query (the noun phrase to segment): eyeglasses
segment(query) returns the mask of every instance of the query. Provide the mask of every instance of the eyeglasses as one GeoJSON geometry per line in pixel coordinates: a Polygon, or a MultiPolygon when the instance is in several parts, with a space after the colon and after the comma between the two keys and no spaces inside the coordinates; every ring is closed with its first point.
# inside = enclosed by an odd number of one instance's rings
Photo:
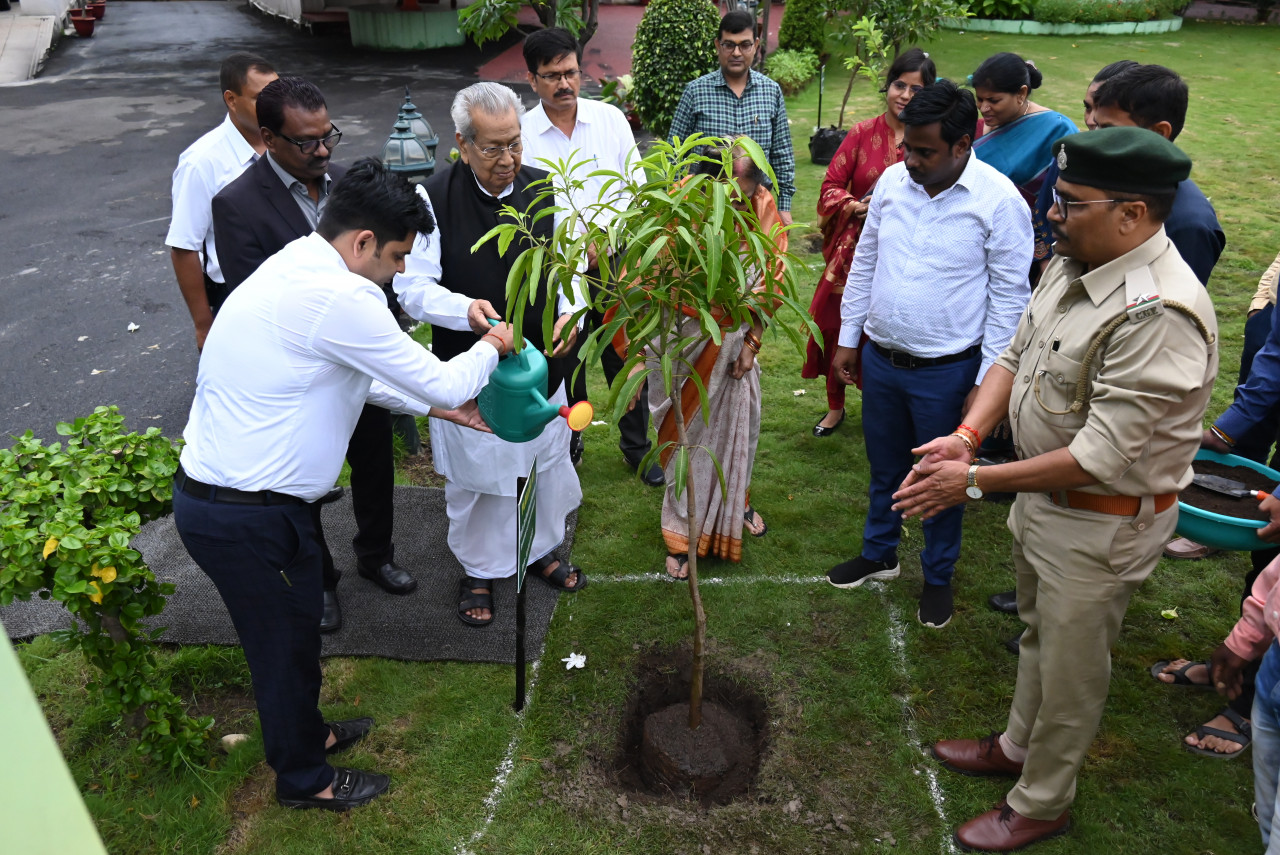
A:
{"type": "Polygon", "coordinates": [[[891,89],[900,94],[907,91],[909,89],[912,95],[918,94],[924,87],[919,85],[909,85],[901,80],[895,80],[890,85],[891,89]]]}
{"type": "Polygon", "coordinates": [[[580,73],[580,69],[569,70],[571,71],[543,73],[536,73],[535,76],[548,83],[557,83],[562,79],[566,82],[572,82],[578,79],[580,73]]]}
{"type": "Polygon", "coordinates": [[[506,146],[496,146],[481,148],[473,141],[469,143],[485,158],[491,160],[497,160],[504,152],[508,152],[514,157],[519,155],[522,150],[522,143],[518,141],[506,146]]]}
{"type": "Polygon", "coordinates": [[[1110,199],[1075,201],[1063,199],[1055,188],[1051,188],[1051,192],[1053,203],[1060,217],[1065,221],[1068,217],[1069,206],[1104,203],[1118,204],[1126,200],[1110,199]]]}
{"type": "Polygon", "coordinates": [[[343,134],[336,126],[331,124],[331,132],[323,138],[306,140],[295,140],[283,134],[277,134],[283,139],[297,147],[303,155],[314,155],[322,143],[328,151],[332,152],[341,141],[343,134]]]}
{"type": "Polygon", "coordinates": [[[740,53],[745,54],[754,47],[755,41],[751,40],[736,43],[721,40],[719,43],[720,48],[729,54],[740,53]]]}

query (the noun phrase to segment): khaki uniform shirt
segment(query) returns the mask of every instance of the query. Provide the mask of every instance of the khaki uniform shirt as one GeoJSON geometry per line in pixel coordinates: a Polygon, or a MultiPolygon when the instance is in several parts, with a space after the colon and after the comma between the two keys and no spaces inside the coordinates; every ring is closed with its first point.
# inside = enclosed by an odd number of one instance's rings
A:
{"type": "Polygon", "coordinates": [[[1009,410],[1017,454],[1023,459],[1066,447],[1086,472],[1101,482],[1084,491],[1106,495],[1142,496],[1177,493],[1192,480],[1191,462],[1200,445],[1204,416],[1218,368],[1216,319],[1211,298],[1162,230],[1127,254],[1087,273],[1078,261],[1055,256],[1021,320],[1014,338],[996,363],[1015,375],[1009,410]],[[1164,304],[1163,311],[1121,324],[1098,350],[1090,368],[1083,408],[1066,413],[1076,395],[1076,382],[1085,356],[1096,336],[1138,296],[1153,292],[1163,300],[1187,305],[1204,323],[1214,342],[1208,345],[1193,320],[1164,304]]]}

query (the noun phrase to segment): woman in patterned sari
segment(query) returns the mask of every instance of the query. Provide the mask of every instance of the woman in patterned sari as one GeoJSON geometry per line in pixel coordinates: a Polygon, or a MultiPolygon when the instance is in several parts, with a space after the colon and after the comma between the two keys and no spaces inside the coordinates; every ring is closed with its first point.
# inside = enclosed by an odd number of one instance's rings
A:
{"type": "MultiPolygon", "coordinates": [[[[760,348],[764,319],[755,316],[750,323],[723,330],[719,347],[709,338],[694,341],[682,354],[705,385],[710,417],[704,421],[696,385],[681,377],[681,405],[689,445],[702,447],[719,461],[724,477],[723,489],[709,453],[690,454],[687,480],[694,485],[696,524],[690,527],[685,495],[675,496],[674,445],[660,455],[667,483],[661,514],[662,533],[668,554],[665,570],[674,579],[688,578],[689,532],[698,531],[698,557],[711,556],[734,562],[742,560],[742,529],[759,538],[768,528],[749,502],[749,486],[760,429],[761,407],[760,370],[754,359],[760,348]]],[[[780,216],[761,169],[748,156],[735,154],[732,173],[743,195],[737,207],[751,206],[766,234],[782,227],[780,216]]],[[[677,439],[678,430],[671,401],[660,382],[650,382],[648,402],[660,445],[677,439]]],[[[680,337],[696,335],[701,323],[693,317],[684,318],[680,337]]],[[[723,166],[718,162],[701,163],[695,171],[723,176],[723,166]]],[[[768,287],[782,274],[781,268],[767,277],[758,272],[757,292],[768,287]]],[[[773,235],[779,253],[787,250],[787,233],[773,235]]]]}
{"type": "Polygon", "coordinates": [[[845,387],[829,369],[836,348],[840,326],[840,306],[848,273],[874,185],[885,169],[902,159],[900,148],[904,127],[897,116],[917,91],[936,80],[936,68],[928,54],[916,47],[901,53],[889,68],[881,91],[885,94],[886,113],[859,123],[848,132],[826,172],[817,208],[823,240],[822,250],[825,266],[809,310],[823,337],[822,347],[811,336],[801,377],[810,379],[825,375],[828,411],[813,429],[813,436],[823,437],[831,435],[844,419],[845,387]]]}

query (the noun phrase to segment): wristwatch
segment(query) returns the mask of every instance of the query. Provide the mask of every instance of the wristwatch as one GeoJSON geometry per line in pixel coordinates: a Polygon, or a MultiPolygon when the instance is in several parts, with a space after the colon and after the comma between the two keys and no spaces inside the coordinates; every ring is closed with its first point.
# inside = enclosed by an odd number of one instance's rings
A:
{"type": "Polygon", "coordinates": [[[979,464],[975,463],[969,467],[966,483],[966,495],[973,500],[980,500],[984,498],[984,493],[977,483],[977,475],[979,468],[979,464]]]}

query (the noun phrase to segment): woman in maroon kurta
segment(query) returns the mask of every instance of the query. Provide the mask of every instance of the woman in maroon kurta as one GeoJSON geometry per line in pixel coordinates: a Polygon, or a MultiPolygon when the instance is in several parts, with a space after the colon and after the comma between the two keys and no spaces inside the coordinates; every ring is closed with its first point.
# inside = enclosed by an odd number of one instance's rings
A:
{"type": "Polygon", "coordinates": [[[837,349],[843,291],[874,184],[887,168],[902,159],[900,148],[904,127],[897,116],[919,89],[936,81],[936,68],[928,54],[915,47],[900,54],[887,71],[884,88],[886,113],[857,124],[847,134],[827,170],[817,207],[823,239],[822,252],[825,263],[809,312],[822,333],[823,347],[811,337],[801,377],[812,378],[825,375],[829,411],[812,430],[816,437],[830,436],[844,419],[845,388],[830,369],[832,357],[837,349]]]}

